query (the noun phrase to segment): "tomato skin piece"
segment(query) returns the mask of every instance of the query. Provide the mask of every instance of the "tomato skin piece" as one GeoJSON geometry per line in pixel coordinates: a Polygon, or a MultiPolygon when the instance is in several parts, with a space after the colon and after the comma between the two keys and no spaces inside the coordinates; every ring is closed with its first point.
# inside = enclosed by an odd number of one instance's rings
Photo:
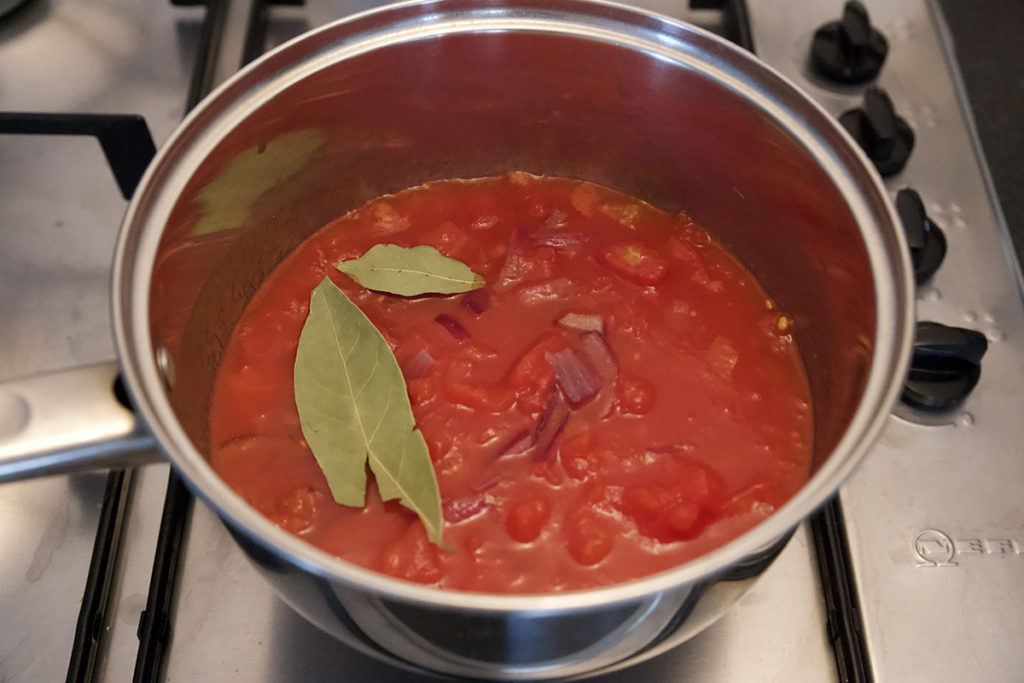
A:
{"type": "Polygon", "coordinates": [[[459,382],[453,382],[445,385],[444,390],[446,397],[454,403],[476,410],[498,414],[510,408],[516,400],[514,393],[507,389],[499,387],[488,387],[459,382]]]}
{"type": "Polygon", "coordinates": [[[668,272],[668,261],[653,249],[643,244],[631,242],[618,242],[605,247],[599,252],[599,261],[615,273],[632,282],[642,285],[655,285],[664,279],[668,272]]]}
{"type": "Polygon", "coordinates": [[[664,542],[670,542],[691,539],[699,535],[706,525],[720,516],[722,505],[720,498],[721,484],[715,476],[706,466],[689,460],[675,459],[669,461],[661,473],[661,479],[647,484],[627,487],[624,492],[621,507],[622,511],[633,519],[642,535],[664,542]]]}
{"type": "Polygon", "coordinates": [[[591,183],[587,182],[582,182],[571,191],[570,200],[573,208],[585,217],[593,216],[595,211],[595,204],[598,202],[599,194],[597,187],[591,183]]]}
{"type": "Polygon", "coordinates": [[[506,531],[511,538],[520,543],[529,543],[537,538],[550,517],[551,507],[547,501],[539,497],[530,497],[513,506],[506,519],[506,531]]]}
{"type": "Polygon", "coordinates": [[[400,538],[385,549],[381,559],[382,571],[389,575],[419,583],[428,584],[435,583],[441,579],[443,572],[439,547],[428,540],[425,528],[419,520],[414,520],[400,538]]]}
{"type": "Polygon", "coordinates": [[[516,394],[521,411],[527,414],[539,413],[547,405],[555,377],[555,371],[545,357],[548,352],[557,352],[566,348],[567,344],[561,337],[553,335],[545,335],[526,351],[513,366],[509,374],[508,383],[516,394]]]}
{"type": "Polygon", "coordinates": [[[568,528],[567,548],[570,555],[577,563],[586,566],[594,566],[610,554],[613,544],[613,538],[604,525],[589,515],[580,515],[571,521],[568,528]]]}
{"type": "Polygon", "coordinates": [[[699,532],[698,524],[703,511],[700,505],[689,501],[682,501],[673,505],[665,511],[665,521],[669,529],[683,538],[695,536],[695,529],[699,532]]]}
{"type": "Polygon", "coordinates": [[[320,490],[310,485],[299,484],[287,492],[279,501],[274,512],[267,516],[283,529],[296,534],[309,530],[315,522],[317,516],[320,503],[324,496],[320,490]]]}
{"type": "Polygon", "coordinates": [[[407,392],[411,402],[414,406],[425,405],[436,397],[436,389],[434,380],[431,378],[416,378],[407,381],[407,392]]]}
{"type": "Polygon", "coordinates": [[[561,446],[559,452],[559,458],[563,468],[568,475],[574,479],[583,480],[593,477],[598,473],[605,457],[598,449],[593,436],[590,432],[585,432],[565,441],[561,446]]]}
{"type": "Polygon", "coordinates": [[[422,237],[422,244],[435,247],[439,251],[449,257],[464,261],[481,262],[485,260],[482,251],[470,234],[451,221],[445,221],[422,237]]]}

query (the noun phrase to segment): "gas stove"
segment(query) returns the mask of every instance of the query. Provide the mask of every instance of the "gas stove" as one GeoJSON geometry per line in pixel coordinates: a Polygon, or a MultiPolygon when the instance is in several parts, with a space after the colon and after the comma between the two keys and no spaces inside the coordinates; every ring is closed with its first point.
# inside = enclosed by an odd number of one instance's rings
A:
{"type": "MultiPolygon", "coordinates": [[[[800,527],[782,554],[726,617],[681,646],[643,663],[595,677],[595,681],[1019,680],[1024,667],[1024,623],[1017,606],[1024,592],[1024,462],[1018,441],[1024,377],[1024,310],[1020,270],[979,144],[941,7],[925,0],[871,2],[867,18],[856,5],[823,0],[636,1],[636,6],[703,25],[754,51],[858,133],[881,166],[907,164],[885,180],[919,252],[918,319],[981,332],[919,344],[920,359],[907,396],[918,406],[901,405],[859,470],[816,518],[800,527]],[[881,73],[851,84],[837,81],[851,58],[859,69],[880,62],[881,73]],[[933,357],[952,349],[959,354],[952,366],[933,357]],[[975,378],[978,384],[961,405],[955,402],[975,378]],[[883,61],[873,25],[887,44],[883,61]],[[948,403],[937,414],[919,407],[948,403]],[[822,62],[811,66],[812,47],[822,62]]],[[[427,681],[436,679],[352,651],[307,623],[281,602],[250,565],[220,522],[201,504],[195,505],[165,464],[120,472],[61,475],[0,486],[0,682],[67,680],[427,681]]],[[[204,92],[258,54],[320,24],[378,5],[370,0],[149,3],[144,9],[127,0],[31,1],[0,18],[0,109],[71,114],[139,113],[159,145],[204,92]]],[[[20,121],[0,117],[0,133],[35,127],[49,136],[0,136],[0,380],[114,358],[109,329],[109,266],[124,201],[94,140],[62,134],[95,130],[79,120],[20,121]]],[[[0,441],[10,423],[0,389],[0,441]]]]}

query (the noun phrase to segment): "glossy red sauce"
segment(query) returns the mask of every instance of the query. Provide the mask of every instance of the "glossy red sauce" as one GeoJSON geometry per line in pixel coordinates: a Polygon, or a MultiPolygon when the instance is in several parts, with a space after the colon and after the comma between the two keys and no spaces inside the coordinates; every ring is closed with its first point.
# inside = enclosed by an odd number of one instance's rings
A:
{"type": "Polygon", "coordinates": [[[809,477],[812,432],[809,390],[786,319],[742,265],[684,214],[670,215],[616,192],[588,183],[514,173],[502,178],[437,182],[375,200],[319,230],[280,265],[254,297],[230,341],[215,388],[211,420],[213,468],[246,500],[279,525],[340,558],[396,577],[452,589],[493,592],[546,592],[594,587],[633,579],[678,565],[743,533],[785,502],[809,477]],[[415,417],[430,449],[444,505],[446,553],[428,542],[420,520],[395,502],[382,503],[371,479],[365,508],[336,505],[300,430],[293,394],[293,362],[311,291],[327,275],[361,308],[389,342],[405,374],[415,417]],[[466,294],[409,298],[367,291],[332,266],[383,242],[404,246],[431,245],[486,277],[486,288],[466,294]]]}

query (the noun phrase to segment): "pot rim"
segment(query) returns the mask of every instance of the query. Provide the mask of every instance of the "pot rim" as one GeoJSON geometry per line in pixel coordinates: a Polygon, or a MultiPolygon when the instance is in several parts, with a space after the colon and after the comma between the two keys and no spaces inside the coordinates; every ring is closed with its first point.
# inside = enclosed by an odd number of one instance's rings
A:
{"type": "Polygon", "coordinates": [[[825,501],[849,475],[877,437],[899,395],[910,358],[914,324],[912,271],[902,230],[885,189],[866,156],[829,114],[785,77],[736,46],[704,30],[666,16],[602,0],[434,0],[427,2],[412,0],[362,12],[312,30],[257,59],[209,94],[183,121],[150,164],[126,212],[115,251],[112,292],[115,339],[125,378],[138,408],[174,466],[192,490],[229,525],[269,551],[312,574],[381,596],[426,605],[479,612],[562,612],[637,600],[711,577],[779,538],[825,501]],[[635,580],[599,588],[544,594],[493,594],[439,589],[397,579],[342,561],[274,525],[222,481],[178,424],[163,386],[149,329],[149,299],[151,270],[166,219],[193,172],[224,135],[276,92],[339,60],[398,43],[478,31],[543,32],[600,41],[643,52],[710,77],[764,111],[787,130],[829,174],[861,229],[876,290],[876,330],[870,370],[860,402],[840,442],[809,481],[775,513],[737,538],[678,567],[635,580]],[[297,51],[301,58],[261,77],[259,71],[297,51]],[[310,54],[307,44],[326,39],[330,42],[310,54]]]}

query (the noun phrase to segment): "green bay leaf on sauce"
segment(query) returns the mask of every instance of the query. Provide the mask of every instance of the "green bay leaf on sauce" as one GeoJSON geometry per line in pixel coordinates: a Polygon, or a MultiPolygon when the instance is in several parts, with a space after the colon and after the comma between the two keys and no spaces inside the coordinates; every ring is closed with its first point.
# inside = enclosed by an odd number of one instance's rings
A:
{"type": "Polygon", "coordinates": [[[368,289],[406,296],[415,296],[423,294],[450,294],[468,291],[482,287],[485,283],[484,278],[459,261],[445,256],[433,247],[423,245],[407,248],[392,244],[376,244],[361,257],[336,263],[337,268],[368,289]]]}
{"type": "Polygon", "coordinates": [[[399,499],[401,504],[419,515],[432,542],[442,546],[442,509],[438,485],[425,440],[417,429],[401,371],[387,342],[366,315],[327,277],[312,291],[309,314],[300,335],[294,370],[295,398],[303,434],[326,478],[334,498],[339,504],[359,507],[365,504],[365,466],[368,461],[383,500],[399,499]]]}

